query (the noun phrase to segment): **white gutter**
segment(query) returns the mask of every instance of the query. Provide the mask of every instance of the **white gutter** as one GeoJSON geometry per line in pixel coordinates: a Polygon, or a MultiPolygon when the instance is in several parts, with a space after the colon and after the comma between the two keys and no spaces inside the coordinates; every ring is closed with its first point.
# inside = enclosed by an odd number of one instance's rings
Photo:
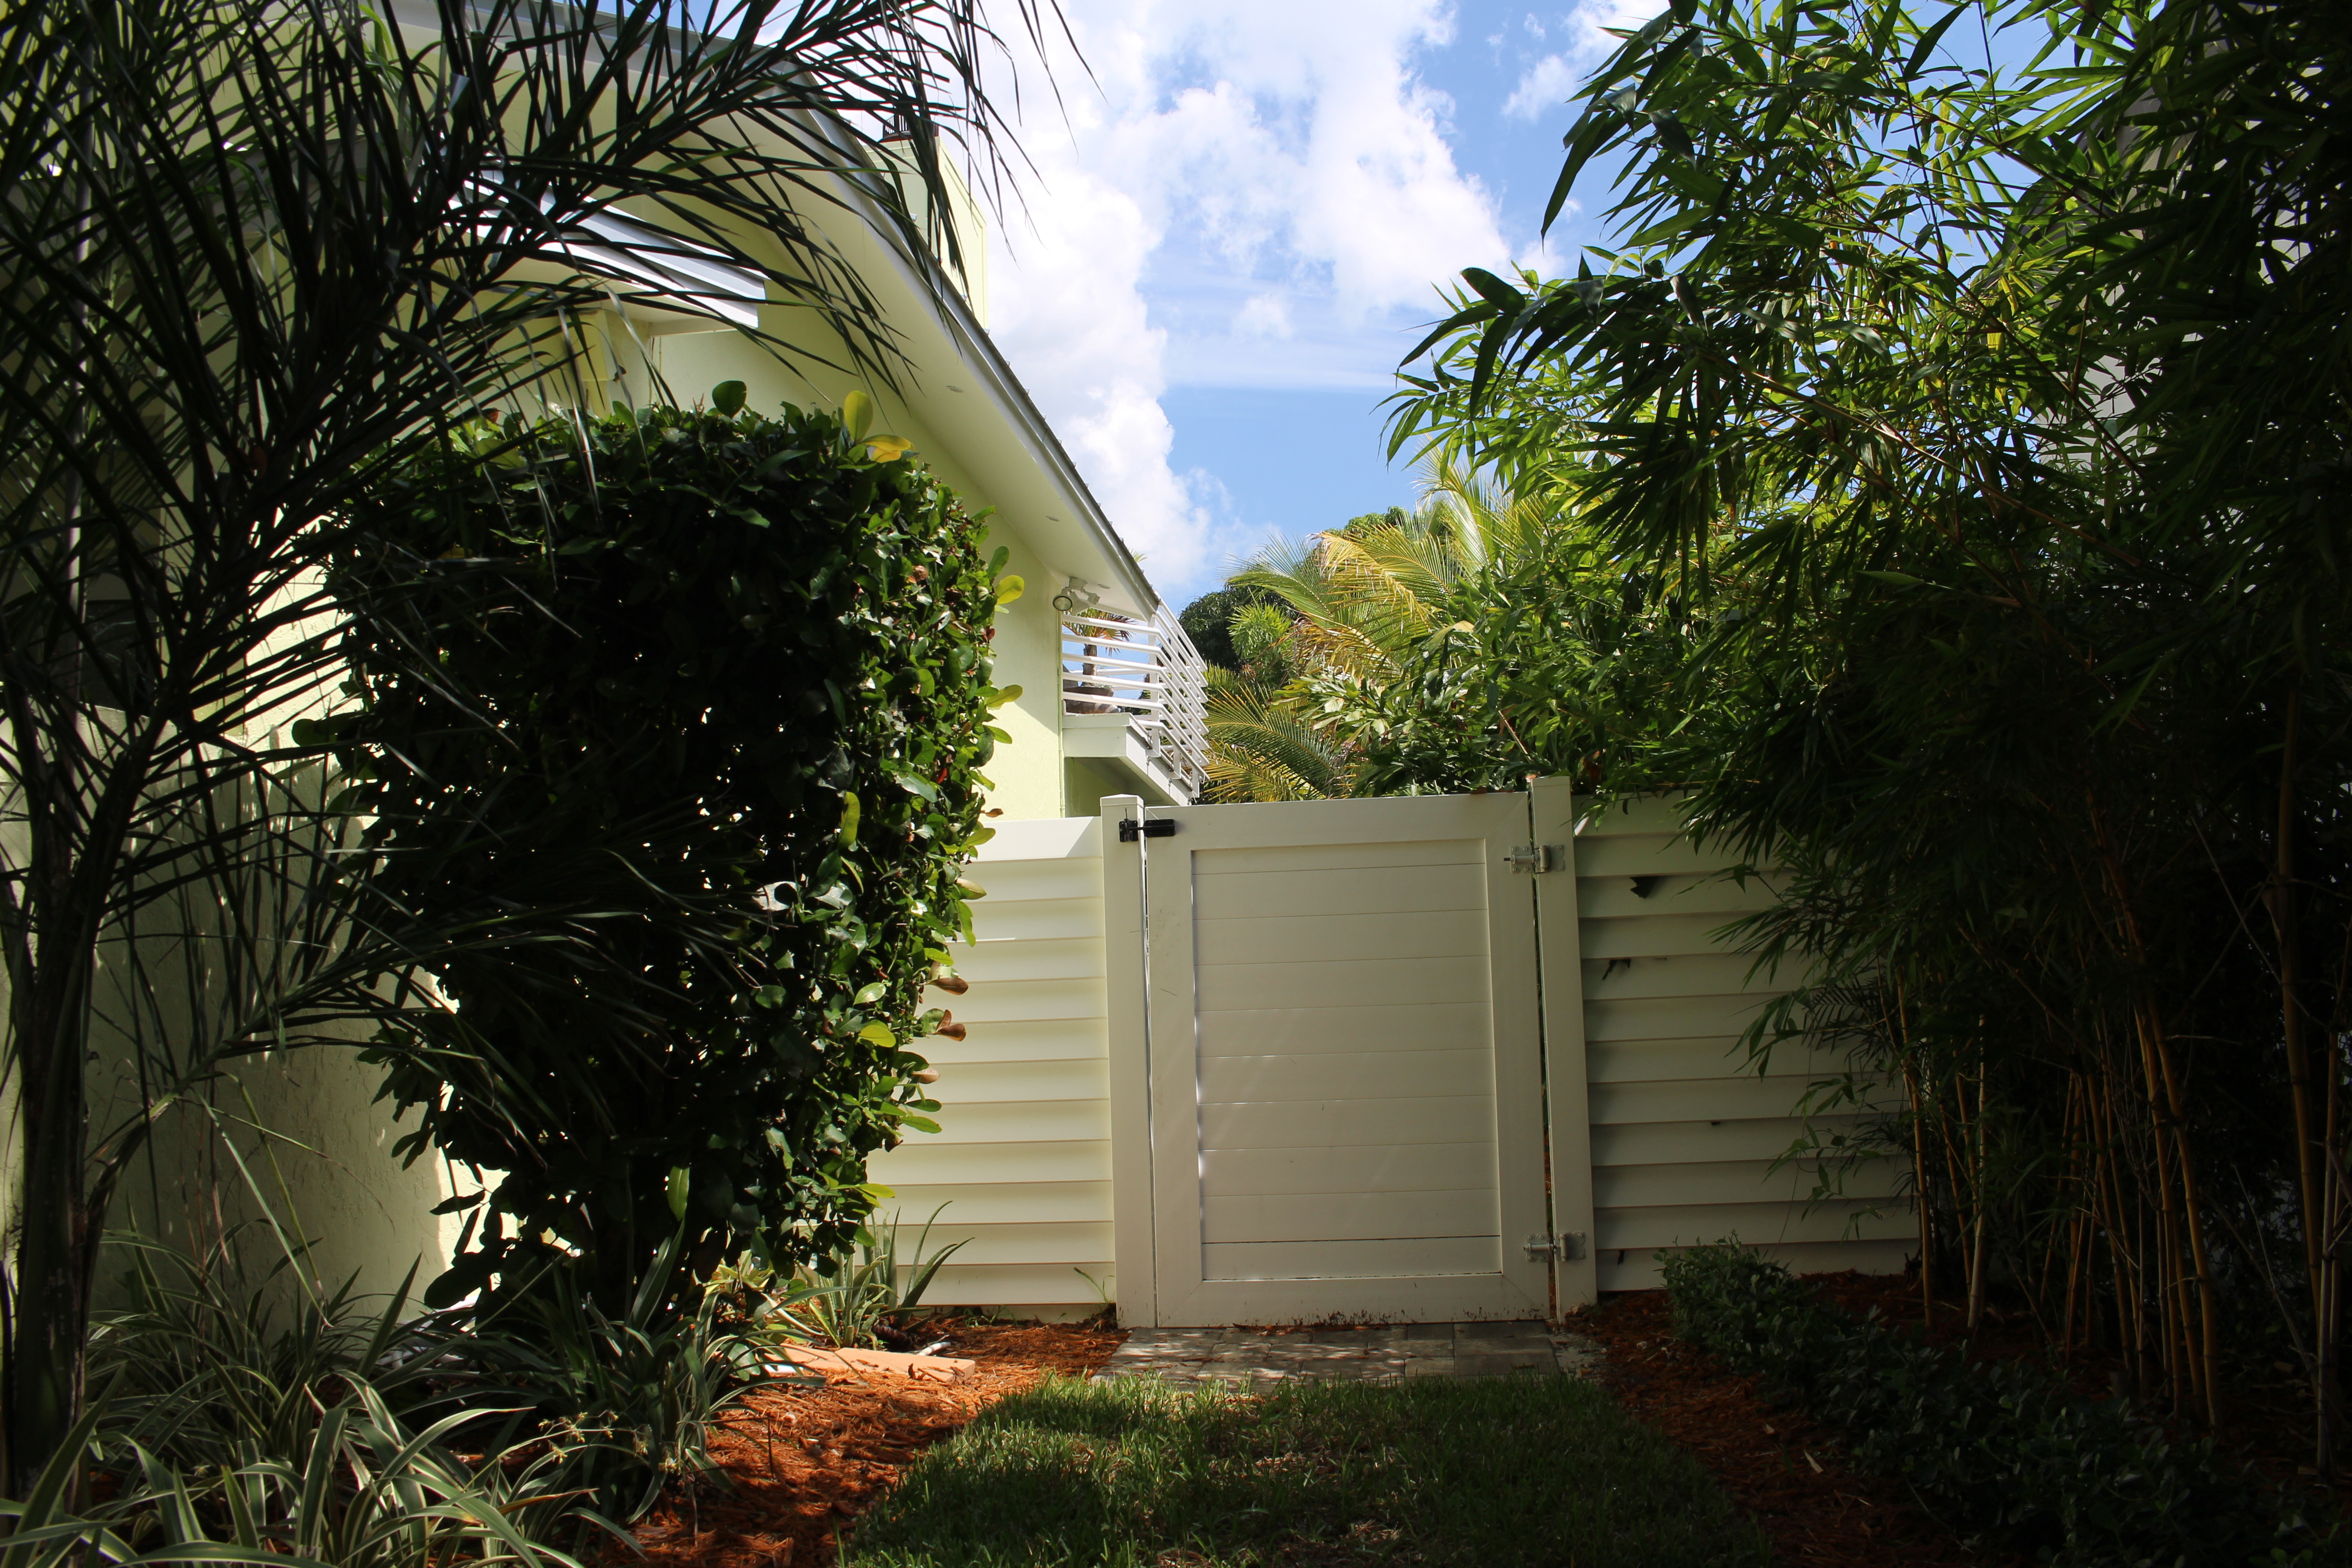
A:
{"type": "MultiPolygon", "coordinates": [[[[942,393],[970,379],[1003,420],[1024,459],[1046,480],[1056,503],[1053,510],[1025,511],[1017,520],[1024,536],[1043,546],[1049,568],[1086,580],[1118,607],[1146,619],[1163,605],[1138,562],[1108,518],[1062,444],[961,293],[932,257],[911,258],[894,241],[887,219],[867,194],[844,175],[846,197],[894,274],[893,281],[918,303],[918,313],[939,330],[940,347],[954,357],[953,381],[922,353],[916,323],[892,321],[912,369],[926,379],[922,389],[931,395],[921,414],[940,409],[942,393]]],[[[958,450],[956,458],[999,504],[1012,503],[1016,489],[985,472],[994,450],[985,442],[978,451],[958,450]]],[[[883,280],[868,277],[867,287],[876,288],[883,280]]]]}

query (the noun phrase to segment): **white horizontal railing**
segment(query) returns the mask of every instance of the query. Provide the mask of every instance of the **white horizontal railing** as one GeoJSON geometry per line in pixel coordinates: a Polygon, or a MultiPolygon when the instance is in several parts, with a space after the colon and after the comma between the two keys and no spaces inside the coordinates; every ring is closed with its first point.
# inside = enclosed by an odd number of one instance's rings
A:
{"type": "Polygon", "coordinates": [[[1205,665],[1181,626],[1163,606],[1146,620],[1096,609],[1067,611],[1062,615],[1062,693],[1066,715],[1125,714],[1129,731],[1177,784],[1180,797],[1189,804],[1206,783],[1205,665]]]}

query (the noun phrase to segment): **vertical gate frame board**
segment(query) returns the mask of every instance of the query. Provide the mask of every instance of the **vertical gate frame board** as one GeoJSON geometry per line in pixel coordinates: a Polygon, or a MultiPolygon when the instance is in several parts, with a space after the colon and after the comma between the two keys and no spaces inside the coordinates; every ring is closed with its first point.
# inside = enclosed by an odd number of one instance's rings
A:
{"type": "Polygon", "coordinates": [[[1559,862],[1534,879],[1545,1054],[1552,1234],[1559,1245],[1553,1256],[1555,1301],[1562,1312],[1597,1302],[1597,1269],[1588,1073],[1585,1046],[1581,930],[1579,912],[1576,858],[1576,806],[1570,780],[1554,777],[1530,779],[1531,843],[1556,851],[1559,862]]]}
{"type": "Polygon", "coordinates": [[[1150,1080],[1145,954],[1144,845],[1140,838],[1122,843],[1118,824],[1143,819],[1145,807],[1139,796],[1117,795],[1101,800],[1112,1158],[1112,1185],[1118,1310],[1120,1323],[1129,1328],[1158,1326],[1157,1281],[1151,1160],[1150,1080]]]}

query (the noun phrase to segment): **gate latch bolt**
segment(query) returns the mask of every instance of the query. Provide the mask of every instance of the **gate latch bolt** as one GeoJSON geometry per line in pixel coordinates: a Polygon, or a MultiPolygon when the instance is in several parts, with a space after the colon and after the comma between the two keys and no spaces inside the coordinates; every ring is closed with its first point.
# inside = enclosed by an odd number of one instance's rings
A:
{"type": "Polygon", "coordinates": [[[1525,1250],[1530,1258],[1551,1256],[1562,1261],[1577,1260],[1586,1257],[1586,1233],[1571,1232],[1562,1234],[1556,1237],[1549,1234],[1532,1236],[1528,1238],[1525,1250]]]}
{"type": "Polygon", "coordinates": [[[1118,826],[1118,838],[1120,842],[1135,842],[1141,838],[1155,838],[1174,837],[1177,826],[1176,821],[1169,818],[1138,820],[1132,819],[1122,820],[1118,826]]]}
{"type": "Polygon", "coordinates": [[[1505,858],[1514,873],[1539,874],[1555,870],[1564,858],[1559,846],[1529,844],[1515,847],[1505,858]]]}

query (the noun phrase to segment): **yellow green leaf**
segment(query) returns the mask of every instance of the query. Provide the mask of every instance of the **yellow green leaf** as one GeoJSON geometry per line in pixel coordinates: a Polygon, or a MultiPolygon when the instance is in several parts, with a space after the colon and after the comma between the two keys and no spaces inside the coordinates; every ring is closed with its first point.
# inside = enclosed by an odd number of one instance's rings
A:
{"type": "Polygon", "coordinates": [[[1024,688],[1018,684],[1012,684],[996,689],[988,700],[992,709],[1000,708],[1017,700],[1023,693],[1024,688]]]}
{"type": "Polygon", "coordinates": [[[845,844],[856,841],[859,826],[861,807],[858,796],[853,792],[845,792],[842,815],[838,831],[840,839],[845,844]]]}
{"type": "Polygon", "coordinates": [[[875,410],[873,400],[864,392],[853,390],[845,396],[841,409],[842,422],[854,441],[863,440],[874,419],[875,410]]]}
{"type": "Polygon", "coordinates": [[[897,1043],[897,1037],[888,1027],[878,1022],[868,1024],[859,1031],[857,1037],[883,1048],[893,1048],[897,1043]]]}
{"type": "Polygon", "coordinates": [[[895,461],[911,449],[911,443],[905,438],[891,435],[880,435],[870,439],[867,444],[867,453],[871,460],[883,463],[895,461]]]}
{"type": "Polygon", "coordinates": [[[1000,607],[1016,602],[1025,591],[1025,582],[1019,574],[1009,574],[999,581],[997,587],[997,602],[1000,607]]]}

